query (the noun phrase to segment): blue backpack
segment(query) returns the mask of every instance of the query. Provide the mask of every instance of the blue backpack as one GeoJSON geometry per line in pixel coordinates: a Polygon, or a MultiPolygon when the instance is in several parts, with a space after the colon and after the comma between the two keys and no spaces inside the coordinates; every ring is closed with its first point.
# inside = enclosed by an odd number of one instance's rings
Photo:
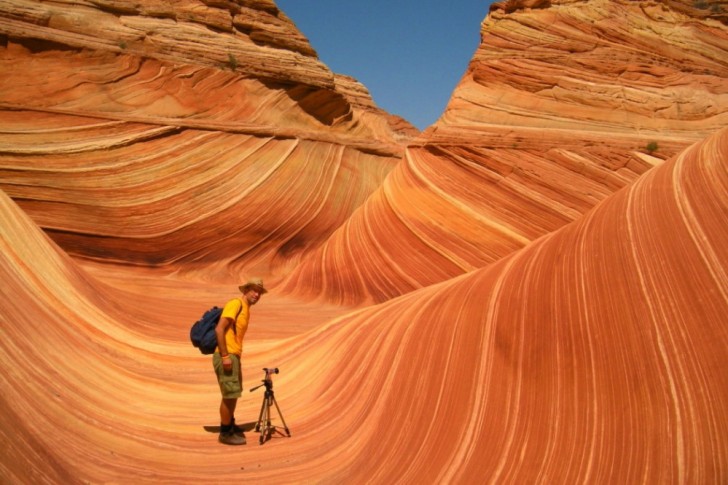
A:
{"type": "Polygon", "coordinates": [[[223,309],[215,306],[206,311],[200,319],[192,325],[190,332],[190,338],[193,345],[199,349],[202,354],[213,354],[217,346],[217,339],[215,329],[222,313],[223,309]]]}
{"type": "MultiPolygon", "coordinates": [[[[200,320],[194,323],[190,330],[190,339],[193,345],[199,349],[202,354],[213,354],[217,346],[217,339],[215,329],[224,309],[214,306],[203,314],[200,320]]],[[[236,326],[234,322],[232,328],[235,333],[236,326]]],[[[241,302],[241,310],[242,308],[242,300],[241,302]]],[[[236,318],[239,314],[239,310],[236,318]]]]}

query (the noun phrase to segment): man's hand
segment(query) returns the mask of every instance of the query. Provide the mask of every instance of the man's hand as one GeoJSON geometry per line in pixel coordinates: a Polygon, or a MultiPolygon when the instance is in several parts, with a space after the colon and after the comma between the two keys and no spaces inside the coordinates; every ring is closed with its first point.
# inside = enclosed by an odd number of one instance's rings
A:
{"type": "Polygon", "coordinates": [[[232,368],[233,362],[232,364],[232,359],[229,355],[225,355],[227,356],[222,357],[222,363],[225,373],[229,373],[232,372],[232,368]]]}

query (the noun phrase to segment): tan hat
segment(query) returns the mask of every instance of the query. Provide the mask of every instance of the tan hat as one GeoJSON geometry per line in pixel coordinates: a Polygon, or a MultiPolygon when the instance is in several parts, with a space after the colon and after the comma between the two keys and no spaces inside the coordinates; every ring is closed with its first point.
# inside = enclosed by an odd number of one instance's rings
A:
{"type": "Polygon", "coordinates": [[[261,294],[268,293],[264,286],[262,279],[258,278],[252,278],[247,282],[239,287],[239,290],[244,293],[251,287],[257,287],[257,288],[261,294]]]}

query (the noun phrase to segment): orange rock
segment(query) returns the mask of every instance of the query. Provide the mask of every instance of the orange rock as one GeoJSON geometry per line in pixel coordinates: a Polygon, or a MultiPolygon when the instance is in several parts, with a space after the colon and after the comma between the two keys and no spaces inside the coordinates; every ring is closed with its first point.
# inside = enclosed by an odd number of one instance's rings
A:
{"type": "Polygon", "coordinates": [[[511,2],[512,13],[493,11],[482,24],[482,42],[440,120],[407,149],[405,158],[375,196],[324,246],[290,275],[285,289],[334,301],[377,302],[483,267],[582,216],[604,198],[698,140],[728,124],[728,73],[725,62],[728,31],[722,23],[698,21],[686,11],[673,11],[663,5],[660,19],[646,13],[639,3],[595,0],[588,2],[553,2],[553,6],[511,2]],[[355,248],[343,242],[359,240],[355,248]]]}
{"type": "MultiPolygon", "coordinates": [[[[728,150],[725,22],[715,5],[683,2],[504,2],[483,21],[482,43],[440,120],[423,133],[376,107],[365,86],[322,65],[305,38],[271,0],[0,2],[0,443],[0,483],[200,482],[244,479],[262,483],[465,483],[484,480],[500,483],[724,483],[728,474],[728,373],[725,369],[728,265],[725,216],[728,212],[728,150]],[[263,367],[280,367],[275,393],[291,433],[229,453],[216,440],[218,395],[209,361],[188,343],[188,329],[205,309],[235,296],[237,285],[250,275],[263,276],[270,291],[254,309],[243,360],[246,389],[257,386],[263,367]]],[[[252,429],[263,397],[260,391],[243,396],[237,410],[238,423],[252,429]]]]}

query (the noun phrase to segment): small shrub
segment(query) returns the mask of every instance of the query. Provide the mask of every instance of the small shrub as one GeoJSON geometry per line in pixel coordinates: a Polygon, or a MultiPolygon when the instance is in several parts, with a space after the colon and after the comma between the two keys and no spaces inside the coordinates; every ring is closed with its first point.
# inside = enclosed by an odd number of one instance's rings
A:
{"type": "Polygon", "coordinates": [[[646,150],[651,154],[656,151],[658,150],[658,146],[657,142],[653,141],[651,142],[649,142],[646,146],[646,150]]]}
{"type": "Polygon", "coordinates": [[[122,50],[127,48],[127,43],[124,41],[120,41],[118,45],[122,50]]]}
{"type": "Polygon", "coordinates": [[[228,65],[232,71],[235,71],[238,65],[238,61],[237,60],[233,54],[229,53],[228,56],[228,65]]]}

